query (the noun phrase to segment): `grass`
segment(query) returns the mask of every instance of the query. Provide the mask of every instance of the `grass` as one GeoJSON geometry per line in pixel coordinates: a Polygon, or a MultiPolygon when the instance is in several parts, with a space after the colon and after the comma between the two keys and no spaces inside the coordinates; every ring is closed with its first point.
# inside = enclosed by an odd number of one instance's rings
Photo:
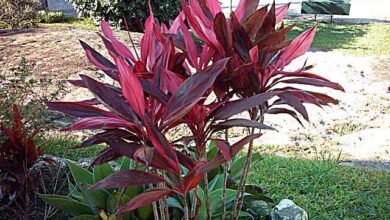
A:
{"type": "Polygon", "coordinates": [[[258,166],[254,168],[250,174],[250,182],[260,184],[266,192],[266,194],[271,196],[275,201],[279,201],[284,198],[288,198],[292,200],[307,211],[310,219],[390,219],[390,173],[371,170],[364,168],[351,167],[339,165],[335,162],[327,161],[314,161],[292,158],[266,157],[258,166]]]}
{"type": "MultiPolygon", "coordinates": [[[[390,173],[363,168],[338,165],[335,161],[324,161],[308,160],[293,158],[265,157],[261,163],[250,172],[249,181],[260,185],[265,191],[267,195],[272,197],[277,202],[284,198],[289,198],[308,212],[310,219],[390,219],[390,173]]],[[[83,158],[96,157],[103,146],[98,146],[81,149],[69,149],[80,142],[69,136],[66,137],[57,137],[49,139],[42,139],[38,140],[38,144],[43,144],[46,148],[46,153],[51,155],[64,157],[69,159],[76,160],[83,158]]]]}
{"type": "Polygon", "coordinates": [[[77,28],[87,30],[99,30],[99,27],[90,19],[84,18],[68,17],[67,16],[66,21],[59,23],[41,23],[40,22],[39,27],[47,28],[54,27],[58,28],[59,27],[64,28],[62,27],[69,28],[77,28]]]}
{"type": "MultiPolygon", "coordinates": [[[[355,55],[362,56],[372,55],[379,56],[386,56],[390,55],[390,24],[383,23],[363,24],[349,24],[319,23],[316,35],[312,47],[318,49],[330,51],[337,51],[347,53],[351,53],[355,55]]],[[[288,36],[290,39],[295,36],[314,25],[316,23],[306,22],[287,22],[288,24],[295,23],[296,27],[292,30],[288,36]]]]}
{"type": "Polygon", "coordinates": [[[59,136],[52,138],[41,138],[37,140],[37,146],[45,146],[45,154],[70,159],[76,161],[83,158],[95,158],[104,147],[102,146],[93,146],[85,148],[75,149],[71,148],[75,146],[81,142],[70,136],[59,136]]]}

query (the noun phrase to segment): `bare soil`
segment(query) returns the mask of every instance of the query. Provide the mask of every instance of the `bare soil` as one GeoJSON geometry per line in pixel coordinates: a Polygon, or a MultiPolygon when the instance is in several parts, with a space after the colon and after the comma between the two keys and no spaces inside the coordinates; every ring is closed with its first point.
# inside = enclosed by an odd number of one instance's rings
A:
{"type": "MultiPolygon", "coordinates": [[[[339,159],[348,163],[384,169],[390,169],[390,97],[389,89],[390,85],[390,57],[358,57],[348,54],[334,52],[312,51],[303,56],[290,66],[291,70],[299,66],[308,58],[308,64],[316,65],[311,71],[326,77],[342,85],[345,89],[346,93],[331,91],[325,89],[326,93],[338,98],[341,104],[335,106],[331,106],[321,109],[311,106],[307,107],[311,116],[311,121],[302,127],[291,118],[283,115],[266,117],[266,123],[277,128],[279,132],[268,132],[256,143],[258,151],[268,154],[287,156],[297,156],[309,158],[339,159]]],[[[82,39],[88,43],[94,48],[107,56],[99,37],[94,31],[69,28],[46,28],[27,30],[20,32],[10,32],[0,33],[0,64],[1,74],[7,75],[12,67],[16,67],[21,57],[25,57],[32,68],[37,77],[51,77],[56,80],[76,79],[79,74],[93,75],[104,80],[103,74],[97,72],[87,61],[78,40],[82,39]]],[[[63,100],[85,99],[88,95],[82,90],[72,88],[70,94],[63,96],[63,100]]],[[[127,33],[121,31],[116,33],[118,37],[126,43],[129,43],[127,33]]],[[[141,34],[133,33],[133,37],[138,47],[141,34]]],[[[236,136],[240,135],[244,131],[235,131],[231,133],[236,136]]]]}

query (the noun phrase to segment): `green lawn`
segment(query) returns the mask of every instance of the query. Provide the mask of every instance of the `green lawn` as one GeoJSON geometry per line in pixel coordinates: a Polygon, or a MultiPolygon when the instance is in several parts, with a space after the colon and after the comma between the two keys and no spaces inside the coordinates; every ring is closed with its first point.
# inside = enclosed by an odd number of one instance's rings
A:
{"type": "MultiPolygon", "coordinates": [[[[390,219],[390,173],[362,168],[338,165],[335,161],[313,161],[294,158],[266,157],[259,166],[254,167],[250,175],[250,182],[258,184],[263,187],[267,195],[272,197],[275,201],[279,201],[284,198],[291,199],[307,211],[311,219],[390,219]]],[[[77,145],[78,141],[71,137],[45,139],[38,140],[38,144],[46,147],[46,153],[51,155],[62,156],[69,159],[76,160],[87,157],[95,157],[104,146],[98,146],[81,149],[71,149],[71,147],[77,145]]]]}
{"type": "MultiPolygon", "coordinates": [[[[336,24],[320,23],[318,27],[312,47],[318,49],[329,51],[338,51],[361,56],[371,55],[378,56],[386,56],[390,55],[390,24],[383,23],[363,24],[336,24]]],[[[289,38],[295,36],[314,25],[316,23],[306,22],[295,22],[296,26],[289,35],[289,38]]],[[[294,22],[286,22],[290,24],[294,22]]]]}
{"type": "Polygon", "coordinates": [[[390,219],[390,173],[361,168],[338,165],[336,162],[313,161],[291,158],[267,157],[260,163],[262,164],[252,169],[250,176],[250,181],[263,187],[267,195],[271,196],[275,201],[279,201],[284,198],[289,198],[302,207],[308,212],[310,219],[390,219]]]}

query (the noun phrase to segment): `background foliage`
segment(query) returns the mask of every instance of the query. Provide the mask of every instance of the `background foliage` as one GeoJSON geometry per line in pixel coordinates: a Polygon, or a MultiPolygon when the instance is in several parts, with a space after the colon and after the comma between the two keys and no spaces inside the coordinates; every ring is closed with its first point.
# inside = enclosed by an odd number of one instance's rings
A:
{"type": "MultiPolygon", "coordinates": [[[[143,0],[74,0],[69,0],[74,3],[79,14],[85,17],[99,19],[103,18],[118,26],[121,25],[123,28],[122,19],[122,14],[125,14],[130,30],[142,32],[144,28],[143,24],[149,15],[149,11],[147,1],[143,0]]],[[[160,0],[151,2],[155,16],[161,23],[169,24],[169,20],[176,17],[180,10],[180,0],[160,0]]]]}

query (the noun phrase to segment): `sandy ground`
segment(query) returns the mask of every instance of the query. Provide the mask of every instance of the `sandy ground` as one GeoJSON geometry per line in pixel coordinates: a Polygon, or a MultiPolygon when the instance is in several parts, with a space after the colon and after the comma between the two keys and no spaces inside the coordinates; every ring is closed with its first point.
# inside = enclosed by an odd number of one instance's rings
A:
{"type": "MultiPolygon", "coordinates": [[[[389,91],[390,81],[390,57],[361,57],[333,52],[314,51],[308,53],[292,64],[290,68],[301,65],[308,58],[308,64],[315,65],[313,72],[324,76],[342,85],[345,89],[346,93],[324,90],[340,100],[340,105],[319,109],[312,106],[308,106],[311,122],[302,127],[291,118],[287,116],[270,116],[266,118],[266,123],[273,126],[279,130],[278,132],[268,132],[256,143],[258,151],[268,154],[288,156],[298,156],[308,158],[338,159],[350,163],[390,170],[390,95],[389,91]]],[[[82,49],[77,40],[82,39],[99,51],[105,52],[98,36],[94,31],[66,28],[47,28],[7,33],[0,36],[0,66],[1,74],[9,74],[9,69],[16,66],[21,57],[25,57],[37,77],[50,77],[58,81],[78,77],[78,74],[87,74],[104,79],[103,74],[98,74],[87,62],[82,49]]],[[[80,90],[72,88],[70,94],[63,96],[63,100],[85,99],[86,94],[80,90]]],[[[127,36],[125,32],[118,32],[119,38],[127,42],[127,36]]],[[[141,36],[140,34],[132,34],[137,43],[141,36]]]]}

